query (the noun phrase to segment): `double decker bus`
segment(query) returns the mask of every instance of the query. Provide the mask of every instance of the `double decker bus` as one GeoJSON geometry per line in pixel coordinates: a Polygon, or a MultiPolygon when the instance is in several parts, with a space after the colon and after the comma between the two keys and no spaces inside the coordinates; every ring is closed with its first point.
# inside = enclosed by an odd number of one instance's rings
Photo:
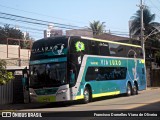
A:
{"type": "Polygon", "coordinates": [[[138,91],[146,89],[146,84],[145,61],[143,58],[143,54],[141,46],[124,43],[116,42],[105,40],[85,37],[79,36],[63,36],[59,37],[54,37],[46,38],[39,40],[35,41],[32,48],[29,66],[29,84],[30,102],[53,102],[68,101],[77,100],[81,99],[83,103],[91,102],[93,98],[120,94],[133,95],[138,94],[138,91]]]}

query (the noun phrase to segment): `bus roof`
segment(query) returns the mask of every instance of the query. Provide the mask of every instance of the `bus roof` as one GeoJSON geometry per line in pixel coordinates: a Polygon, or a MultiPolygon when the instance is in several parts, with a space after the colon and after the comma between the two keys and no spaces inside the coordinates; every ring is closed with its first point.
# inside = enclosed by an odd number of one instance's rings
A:
{"type": "Polygon", "coordinates": [[[122,45],[135,47],[142,48],[140,45],[136,45],[127,43],[117,42],[109,40],[101,39],[94,38],[81,36],[55,36],[57,37],[52,37],[44,38],[36,41],[34,42],[38,42],[39,40],[39,42],[45,40],[51,39],[52,38],[56,39],[57,38],[67,38],[67,39],[71,37],[76,38],[86,39],[95,41],[104,42],[116,44],[118,44],[122,45]]]}
{"type": "Polygon", "coordinates": [[[124,45],[129,46],[143,48],[141,46],[137,45],[129,44],[127,43],[117,42],[109,40],[99,39],[95,38],[85,37],[81,36],[82,39],[86,39],[95,41],[106,42],[116,44],[124,45]]]}

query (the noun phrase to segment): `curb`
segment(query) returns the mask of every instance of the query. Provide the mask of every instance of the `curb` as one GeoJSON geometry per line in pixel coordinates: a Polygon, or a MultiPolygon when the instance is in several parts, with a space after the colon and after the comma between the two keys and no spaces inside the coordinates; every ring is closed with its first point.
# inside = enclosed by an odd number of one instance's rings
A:
{"type": "Polygon", "coordinates": [[[149,90],[160,89],[160,87],[147,87],[146,91],[147,90],[149,90]]]}

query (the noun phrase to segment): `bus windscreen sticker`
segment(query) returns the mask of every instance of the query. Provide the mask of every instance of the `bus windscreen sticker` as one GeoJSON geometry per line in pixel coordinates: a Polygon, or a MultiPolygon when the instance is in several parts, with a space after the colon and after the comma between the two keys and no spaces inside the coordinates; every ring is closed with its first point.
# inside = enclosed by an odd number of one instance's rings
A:
{"type": "Polygon", "coordinates": [[[63,55],[64,53],[64,44],[58,44],[54,46],[52,52],[56,55],[63,55]]]}
{"type": "Polygon", "coordinates": [[[77,52],[84,51],[85,50],[85,46],[83,42],[77,41],[75,45],[76,49],[77,52]]]}

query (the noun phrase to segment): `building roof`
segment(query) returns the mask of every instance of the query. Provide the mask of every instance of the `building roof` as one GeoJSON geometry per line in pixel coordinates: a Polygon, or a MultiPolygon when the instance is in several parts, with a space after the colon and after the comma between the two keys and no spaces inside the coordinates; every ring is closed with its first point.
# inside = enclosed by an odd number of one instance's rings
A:
{"type": "Polygon", "coordinates": [[[94,38],[106,40],[114,41],[118,42],[127,43],[138,45],[141,45],[141,42],[139,40],[128,38],[130,37],[125,37],[114,35],[110,33],[102,33],[104,34],[94,36],[94,38]]]}
{"type": "Polygon", "coordinates": [[[131,39],[127,37],[125,37],[113,35],[109,33],[102,33],[104,34],[94,36],[95,38],[108,40],[115,41],[127,41],[131,39]]]}

